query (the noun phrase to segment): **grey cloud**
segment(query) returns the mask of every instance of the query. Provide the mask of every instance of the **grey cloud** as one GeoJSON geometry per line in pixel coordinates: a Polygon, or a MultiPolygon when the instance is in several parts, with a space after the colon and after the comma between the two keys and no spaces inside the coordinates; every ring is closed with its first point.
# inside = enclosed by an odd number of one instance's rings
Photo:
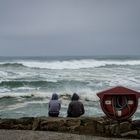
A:
{"type": "Polygon", "coordinates": [[[140,11],[140,1],[138,0],[99,0],[34,0],[5,0],[0,2],[0,55],[66,55],[85,55],[120,54],[140,54],[140,25],[140,19],[139,15],[140,11]]]}

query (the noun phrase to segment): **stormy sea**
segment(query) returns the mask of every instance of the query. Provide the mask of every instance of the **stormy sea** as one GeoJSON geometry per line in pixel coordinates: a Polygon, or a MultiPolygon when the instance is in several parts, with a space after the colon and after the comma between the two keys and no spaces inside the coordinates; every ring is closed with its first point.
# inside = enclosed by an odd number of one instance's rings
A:
{"type": "MultiPolygon", "coordinates": [[[[106,57],[101,56],[95,57],[79,57],[0,57],[0,118],[11,118],[44,116],[48,116],[48,103],[53,93],[57,93],[61,102],[61,107],[60,116],[67,116],[67,110],[71,97],[71,95],[75,92],[79,94],[80,98],[84,105],[85,109],[85,116],[99,116],[104,114],[101,109],[99,102],[99,99],[96,94],[101,91],[114,86],[121,85],[135,90],[140,91],[140,57],[132,56],[110,56],[106,57]]],[[[140,103],[139,106],[133,118],[140,118],[140,103]]]]}

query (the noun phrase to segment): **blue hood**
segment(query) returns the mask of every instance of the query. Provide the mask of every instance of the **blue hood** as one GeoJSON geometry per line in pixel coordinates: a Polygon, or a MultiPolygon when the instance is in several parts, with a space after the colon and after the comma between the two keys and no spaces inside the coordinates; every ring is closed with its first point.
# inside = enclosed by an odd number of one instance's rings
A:
{"type": "Polygon", "coordinates": [[[58,100],[58,95],[55,93],[53,93],[51,100],[58,100]]]}

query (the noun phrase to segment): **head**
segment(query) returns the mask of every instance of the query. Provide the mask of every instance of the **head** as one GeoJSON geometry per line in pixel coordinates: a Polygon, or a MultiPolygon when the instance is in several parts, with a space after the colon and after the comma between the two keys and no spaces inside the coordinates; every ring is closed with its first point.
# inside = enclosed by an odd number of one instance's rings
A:
{"type": "Polygon", "coordinates": [[[72,96],[71,100],[74,101],[80,100],[79,99],[79,97],[75,92],[72,96]]]}
{"type": "Polygon", "coordinates": [[[58,100],[58,95],[55,93],[53,93],[51,100],[58,100]]]}

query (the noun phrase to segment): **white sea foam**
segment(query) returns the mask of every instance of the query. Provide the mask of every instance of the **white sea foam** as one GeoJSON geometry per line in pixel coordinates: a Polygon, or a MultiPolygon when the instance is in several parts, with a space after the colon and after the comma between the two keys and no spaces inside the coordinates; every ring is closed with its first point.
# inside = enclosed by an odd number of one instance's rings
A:
{"type": "Polygon", "coordinates": [[[109,60],[104,61],[102,60],[92,60],[88,59],[90,60],[81,60],[65,61],[54,61],[48,62],[50,61],[46,62],[37,62],[33,61],[29,62],[28,60],[28,62],[24,61],[20,62],[21,63],[25,66],[30,67],[42,68],[55,69],[75,69],[88,68],[92,68],[104,66],[109,65],[140,65],[140,60],[131,60],[127,61],[109,60]]]}
{"type": "Polygon", "coordinates": [[[6,88],[2,87],[4,88],[0,88],[0,94],[4,93],[3,94],[4,96],[5,92],[10,92],[10,90],[6,88]]]}
{"type": "Polygon", "coordinates": [[[39,92],[36,91],[32,92],[14,92],[10,93],[12,92],[0,93],[0,98],[4,97],[8,97],[6,96],[11,97],[40,97],[44,98],[47,97],[51,97],[51,94],[53,93],[45,92],[39,92]]]}
{"type": "Polygon", "coordinates": [[[7,76],[9,74],[7,72],[1,71],[0,72],[0,77],[7,76]]]}
{"type": "MultiPolygon", "coordinates": [[[[45,100],[35,101],[28,101],[20,103],[16,103],[12,105],[8,105],[5,109],[1,109],[1,111],[4,110],[5,111],[14,110],[20,108],[25,107],[30,104],[39,104],[48,103],[48,101],[46,98],[45,100]]],[[[2,106],[1,108],[3,108],[2,106]]]]}
{"type": "MultiPolygon", "coordinates": [[[[1,92],[0,94],[0,98],[5,97],[26,97],[24,98],[29,97],[44,98],[51,98],[52,94],[52,92],[43,92],[39,91],[29,92],[12,92],[12,93],[9,91],[5,92],[1,92]]],[[[98,101],[99,99],[96,94],[99,91],[93,91],[89,89],[80,89],[82,90],[78,89],[80,90],[75,90],[78,95],[79,95],[81,100],[90,101],[98,101]]],[[[64,97],[60,99],[64,100],[68,98],[66,97],[70,95],[71,97],[74,92],[73,91],[67,90],[68,91],[57,92],[57,93],[60,97],[62,96],[64,97]]]]}

